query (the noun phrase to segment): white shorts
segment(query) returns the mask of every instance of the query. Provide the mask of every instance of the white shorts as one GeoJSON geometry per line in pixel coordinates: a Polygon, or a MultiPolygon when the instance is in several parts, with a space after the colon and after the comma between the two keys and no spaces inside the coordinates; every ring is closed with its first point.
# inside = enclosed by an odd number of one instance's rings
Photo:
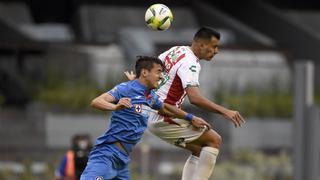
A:
{"type": "Polygon", "coordinates": [[[148,123],[148,127],[149,131],[163,140],[169,143],[177,146],[184,147],[186,146],[186,143],[189,143],[197,139],[203,134],[206,129],[204,128],[200,129],[193,126],[189,121],[182,119],[165,117],[158,114],[157,111],[150,111],[149,114],[148,123]]]}

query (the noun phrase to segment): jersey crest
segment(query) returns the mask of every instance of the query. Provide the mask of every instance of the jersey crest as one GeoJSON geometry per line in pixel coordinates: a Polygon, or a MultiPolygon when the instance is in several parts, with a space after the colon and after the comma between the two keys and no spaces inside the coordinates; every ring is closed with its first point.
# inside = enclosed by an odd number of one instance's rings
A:
{"type": "Polygon", "coordinates": [[[186,54],[185,55],[185,50],[178,47],[178,48],[173,49],[172,51],[168,53],[168,54],[165,58],[165,64],[164,62],[167,71],[170,71],[172,67],[182,59],[184,58],[186,54]]]}
{"type": "Polygon", "coordinates": [[[135,104],[134,107],[135,112],[137,113],[141,113],[142,111],[142,105],[140,104],[135,104]]]}

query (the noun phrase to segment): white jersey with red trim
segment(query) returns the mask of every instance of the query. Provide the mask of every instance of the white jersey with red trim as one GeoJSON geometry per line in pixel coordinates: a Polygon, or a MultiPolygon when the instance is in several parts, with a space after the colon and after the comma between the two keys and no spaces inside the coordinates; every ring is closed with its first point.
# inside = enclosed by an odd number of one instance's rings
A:
{"type": "Polygon", "coordinates": [[[164,64],[166,68],[166,72],[164,76],[156,93],[159,95],[161,101],[170,104],[180,107],[183,102],[185,98],[186,94],[185,88],[192,86],[199,86],[199,75],[201,68],[198,58],[194,54],[189,46],[175,46],[170,49],[159,55],[159,59],[161,59],[164,64]]]}

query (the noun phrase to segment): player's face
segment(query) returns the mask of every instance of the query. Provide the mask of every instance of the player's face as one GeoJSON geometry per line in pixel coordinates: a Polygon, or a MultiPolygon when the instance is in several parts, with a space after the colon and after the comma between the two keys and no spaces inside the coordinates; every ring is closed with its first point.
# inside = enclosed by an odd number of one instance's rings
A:
{"type": "Polygon", "coordinates": [[[216,37],[212,37],[210,41],[208,42],[204,42],[201,46],[201,59],[207,60],[208,61],[212,60],[215,55],[218,54],[219,50],[218,45],[219,45],[219,41],[216,37]]]}
{"type": "Polygon", "coordinates": [[[147,85],[150,89],[154,89],[158,87],[159,85],[159,81],[163,78],[162,75],[163,69],[161,65],[159,64],[155,64],[154,62],[153,67],[150,71],[149,70],[147,77],[146,75],[147,85]]]}

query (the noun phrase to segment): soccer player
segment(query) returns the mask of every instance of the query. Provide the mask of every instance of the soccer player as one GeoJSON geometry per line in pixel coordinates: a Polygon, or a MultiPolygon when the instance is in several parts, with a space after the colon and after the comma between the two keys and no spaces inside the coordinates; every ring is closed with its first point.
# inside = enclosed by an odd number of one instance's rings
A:
{"type": "Polygon", "coordinates": [[[161,113],[183,119],[191,126],[196,129],[206,129],[211,126],[202,119],[187,113],[176,107],[165,103],[162,103],[152,89],[157,88],[159,84],[158,81],[162,79],[163,66],[162,62],[158,58],[148,57],[139,57],[136,63],[136,67],[137,79],[117,85],[111,90],[99,96],[92,101],[91,105],[95,108],[105,111],[112,111],[111,122],[109,129],[101,136],[97,138],[95,145],[90,153],[89,159],[86,167],[80,178],[82,180],[130,179],[128,167],[129,156],[134,146],[141,138],[146,127],[149,114],[155,110],[157,110],[161,113]]]}
{"type": "MultiPolygon", "coordinates": [[[[164,64],[166,72],[161,83],[156,92],[161,101],[176,106],[180,108],[186,96],[189,98],[190,103],[208,111],[218,113],[234,123],[235,127],[240,127],[245,122],[238,111],[229,110],[213,102],[206,98],[200,93],[199,84],[199,75],[201,68],[199,60],[211,61],[218,52],[218,47],[220,39],[220,33],[208,27],[202,27],[195,33],[191,46],[175,46],[159,55],[159,59],[161,59],[164,64]]],[[[186,149],[190,150],[192,153],[187,160],[184,166],[182,176],[182,180],[206,180],[211,176],[219,151],[222,139],[220,135],[214,130],[205,131],[204,129],[195,129],[190,126],[186,126],[184,120],[159,116],[155,112],[149,119],[148,129],[157,136],[167,142],[186,149]]],[[[129,79],[133,79],[135,74],[126,72],[125,73],[129,79]]]]}

